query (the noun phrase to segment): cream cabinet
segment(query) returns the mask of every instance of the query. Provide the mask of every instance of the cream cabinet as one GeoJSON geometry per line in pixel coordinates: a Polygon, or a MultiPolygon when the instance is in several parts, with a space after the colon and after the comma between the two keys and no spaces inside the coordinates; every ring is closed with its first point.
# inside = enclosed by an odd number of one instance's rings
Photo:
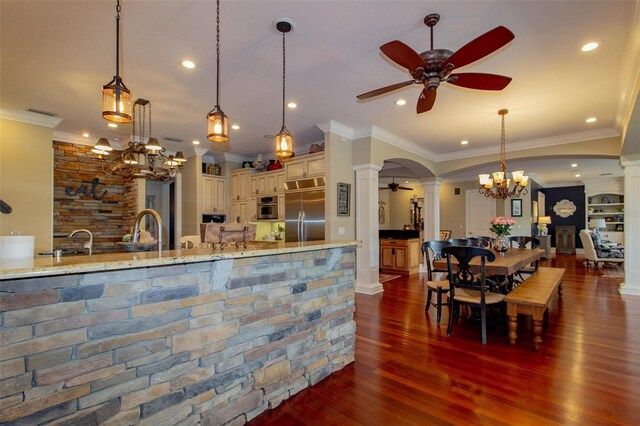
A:
{"type": "Polygon", "coordinates": [[[274,171],[255,174],[250,179],[250,195],[256,196],[276,194],[284,192],[284,171],[278,170],[280,171],[274,171]]]}
{"type": "Polygon", "coordinates": [[[203,214],[224,214],[226,211],[226,204],[227,200],[226,191],[226,178],[207,176],[203,176],[203,185],[202,204],[203,214]]]}
{"type": "Polygon", "coordinates": [[[251,197],[249,198],[248,211],[248,216],[250,221],[256,221],[257,219],[257,197],[251,197]]]}
{"type": "Polygon", "coordinates": [[[278,195],[278,220],[285,220],[285,196],[283,195],[278,195]]]}
{"type": "Polygon", "coordinates": [[[236,170],[231,173],[231,202],[242,201],[247,201],[249,195],[250,189],[250,177],[253,173],[253,170],[247,169],[239,169],[241,170],[236,170]]]}
{"type": "Polygon", "coordinates": [[[226,221],[231,222],[246,223],[249,221],[248,210],[248,201],[244,201],[240,202],[231,202],[231,217],[226,221]]]}
{"type": "Polygon", "coordinates": [[[295,158],[290,160],[285,163],[285,180],[288,181],[292,180],[316,177],[324,176],[325,172],[325,163],[324,152],[321,153],[311,154],[295,158]]]}

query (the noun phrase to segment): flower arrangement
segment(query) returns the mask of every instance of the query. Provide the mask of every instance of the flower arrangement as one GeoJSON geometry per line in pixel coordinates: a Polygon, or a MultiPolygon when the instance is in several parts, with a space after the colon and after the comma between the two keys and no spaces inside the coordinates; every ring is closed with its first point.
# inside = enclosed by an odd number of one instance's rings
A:
{"type": "Polygon", "coordinates": [[[506,236],[510,235],[512,228],[515,223],[515,220],[511,218],[501,217],[493,217],[490,221],[491,225],[489,229],[498,236],[506,236]]]}

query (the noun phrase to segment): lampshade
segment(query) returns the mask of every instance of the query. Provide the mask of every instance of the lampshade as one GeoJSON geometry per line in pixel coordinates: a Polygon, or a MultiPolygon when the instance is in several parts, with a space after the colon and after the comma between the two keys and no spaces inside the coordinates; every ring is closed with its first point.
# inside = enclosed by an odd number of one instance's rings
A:
{"type": "Polygon", "coordinates": [[[606,228],[606,223],[605,219],[591,219],[589,223],[589,226],[592,228],[602,229],[606,228]]]}
{"type": "Polygon", "coordinates": [[[548,225],[546,224],[551,224],[551,220],[550,216],[540,216],[538,219],[538,224],[543,224],[548,225]]]}

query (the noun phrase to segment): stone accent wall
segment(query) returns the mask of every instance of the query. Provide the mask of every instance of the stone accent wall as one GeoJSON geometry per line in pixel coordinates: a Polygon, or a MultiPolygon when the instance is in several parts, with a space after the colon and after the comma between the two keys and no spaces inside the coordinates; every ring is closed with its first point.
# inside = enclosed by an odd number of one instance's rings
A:
{"type": "Polygon", "coordinates": [[[0,408],[0,423],[73,425],[82,424],[200,425],[243,424],[305,388],[316,383],[354,360],[355,324],[353,320],[355,283],[355,250],[353,246],[332,249],[138,269],[30,279],[0,281],[0,408]]]}
{"type": "MultiPolygon", "coordinates": [[[[136,213],[137,187],[131,182],[124,181],[122,177],[104,173],[100,160],[90,151],[92,147],[54,141],[54,205],[53,232],[68,234],[77,229],[89,229],[94,236],[93,247],[94,253],[107,253],[119,251],[118,244],[124,234],[128,233],[136,213]],[[93,178],[98,178],[100,183],[95,192],[103,199],[98,200],[82,192],[69,196],[65,191],[69,186],[75,193],[82,185],[89,192],[92,188],[93,178]],[[104,189],[106,194],[102,196],[104,189]]],[[[87,240],[87,234],[81,234],[76,238],[54,238],[54,249],[61,249],[67,251],[83,251],[83,245],[87,240]]],[[[115,150],[110,156],[119,155],[115,150]]]]}

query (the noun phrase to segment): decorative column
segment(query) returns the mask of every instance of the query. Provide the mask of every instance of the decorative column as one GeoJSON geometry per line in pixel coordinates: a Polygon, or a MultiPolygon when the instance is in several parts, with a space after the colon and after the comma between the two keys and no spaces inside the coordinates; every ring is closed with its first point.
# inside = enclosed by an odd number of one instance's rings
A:
{"type": "Polygon", "coordinates": [[[424,225],[424,241],[440,239],[440,203],[439,190],[442,183],[442,178],[430,178],[420,181],[423,187],[424,195],[423,217],[424,225]]]}
{"type": "Polygon", "coordinates": [[[375,164],[354,165],[356,176],[355,204],[356,208],[356,239],[361,243],[357,249],[357,269],[356,292],[366,294],[375,294],[383,291],[383,287],[379,280],[379,261],[378,206],[378,173],[382,167],[375,164]]]}
{"type": "Polygon", "coordinates": [[[625,260],[624,264],[625,276],[625,281],[620,286],[620,293],[624,295],[640,295],[640,263],[636,261],[640,258],[640,191],[637,190],[640,188],[640,160],[624,161],[620,162],[624,168],[624,234],[625,260]]]}

